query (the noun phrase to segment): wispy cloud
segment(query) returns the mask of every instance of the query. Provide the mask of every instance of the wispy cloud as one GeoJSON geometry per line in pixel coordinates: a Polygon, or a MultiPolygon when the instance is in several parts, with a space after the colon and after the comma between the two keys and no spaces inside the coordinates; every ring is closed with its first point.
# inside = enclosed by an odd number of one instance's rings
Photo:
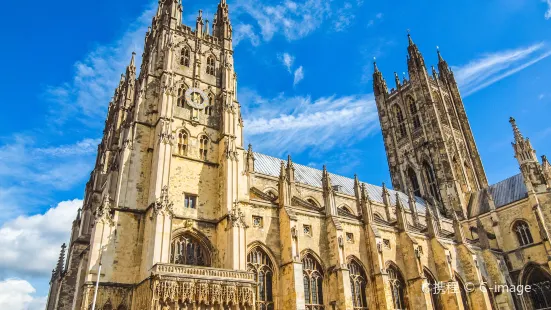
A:
{"type": "Polygon", "coordinates": [[[542,1],[546,2],[547,6],[548,6],[547,10],[545,14],[545,19],[549,20],[550,18],[551,20],[551,0],[544,0],[542,1]]]}
{"type": "Polygon", "coordinates": [[[493,84],[534,64],[550,56],[551,56],[551,49],[543,43],[539,43],[526,47],[487,54],[462,66],[454,67],[455,76],[464,97],[468,96],[493,84]]]}
{"type": "Polygon", "coordinates": [[[375,23],[383,19],[384,14],[380,12],[376,14],[374,18],[370,19],[367,24],[367,27],[371,27],[371,26],[375,25],[375,23]]]}
{"type": "Polygon", "coordinates": [[[240,23],[236,25],[233,29],[234,33],[233,40],[233,44],[235,48],[241,42],[244,40],[249,40],[249,41],[253,46],[257,46],[260,44],[260,40],[259,36],[255,33],[252,25],[240,23]]]}
{"type": "Polygon", "coordinates": [[[62,191],[67,190],[84,181],[89,174],[94,164],[94,155],[100,139],[84,139],[71,145],[51,146],[42,146],[30,136],[16,135],[0,145],[0,198],[2,202],[0,206],[0,223],[4,220],[33,211],[34,207],[41,205],[48,201],[52,191],[58,190],[62,191]]]}
{"type": "Polygon", "coordinates": [[[301,81],[304,79],[304,71],[302,66],[301,66],[295,70],[294,75],[294,80],[293,85],[295,86],[301,81]]]}
{"type": "Polygon", "coordinates": [[[305,37],[319,28],[326,22],[332,25],[332,29],[336,31],[343,31],[349,26],[355,17],[354,10],[362,5],[364,1],[347,1],[343,4],[341,3],[337,4],[333,1],[321,0],[316,0],[296,1],[286,0],[278,4],[274,4],[252,0],[237,0],[233,5],[232,10],[233,14],[232,18],[238,22],[236,24],[246,24],[247,28],[241,26],[234,29],[235,35],[241,40],[246,38],[250,39],[253,44],[258,43],[257,36],[253,35],[254,28],[249,27],[250,23],[241,21],[251,18],[255,21],[260,35],[264,41],[268,42],[276,35],[282,35],[289,41],[297,40],[305,37]]]}
{"type": "Polygon", "coordinates": [[[51,121],[58,123],[63,123],[70,119],[77,119],[91,126],[101,126],[102,122],[98,120],[103,118],[109,101],[113,94],[115,88],[120,80],[120,75],[128,64],[133,51],[138,52],[143,49],[143,39],[148,26],[156,10],[157,3],[155,2],[134,22],[119,40],[109,44],[99,45],[91,51],[81,60],[74,64],[74,75],[71,80],[59,85],[51,85],[46,88],[45,97],[53,103],[51,110],[51,121]]]}
{"type": "Polygon", "coordinates": [[[278,56],[278,58],[283,65],[285,66],[289,73],[293,72],[292,71],[292,67],[295,59],[296,58],[288,53],[283,53],[278,56]]]}
{"type": "Polygon", "coordinates": [[[308,96],[287,97],[283,94],[271,99],[263,98],[251,90],[246,90],[239,95],[246,108],[244,109],[247,127],[246,134],[249,141],[259,150],[281,155],[285,154],[289,150],[299,153],[306,149],[327,151],[333,148],[337,143],[342,147],[358,141],[378,128],[378,119],[373,97],[369,95],[335,96],[313,99],[308,96]]]}

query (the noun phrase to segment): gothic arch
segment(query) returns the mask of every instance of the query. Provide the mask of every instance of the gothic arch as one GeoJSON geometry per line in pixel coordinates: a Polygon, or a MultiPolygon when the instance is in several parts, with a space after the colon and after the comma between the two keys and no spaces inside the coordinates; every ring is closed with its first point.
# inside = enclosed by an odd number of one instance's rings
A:
{"type": "Polygon", "coordinates": [[[305,201],[306,201],[318,208],[321,208],[321,204],[318,201],[318,200],[310,196],[306,196],[308,197],[305,197],[305,201]]]}
{"type": "Polygon", "coordinates": [[[273,201],[277,200],[279,197],[278,190],[272,187],[266,187],[263,191],[264,193],[273,198],[272,202],[273,201]]]}
{"type": "Polygon", "coordinates": [[[406,169],[405,174],[407,176],[408,184],[408,188],[410,188],[413,192],[415,196],[419,197],[423,196],[421,194],[421,184],[420,184],[418,176],[415,170],[410,166],[409,165],[406,169]]]}
{"type": "Polygon", "coordinates": [[[259,241],[254,241],[247,246],[247,266],[248,270],[254,273],[258,285],[256,295],[257,304],[259,309],[272,309],[276,308],[277,302],[277,288],[279,287],[278,278],[278,265],[272,252],[265,244],[259,241]],[[265,261],[263,261],[262,256],[264,256],[265,261]]]}
{"type": "Polygon", "coordinates": [[[407,283],[400,268],[392,261],[388,261],[385,263],[391,289],[391,293],[394,305],[393,304],[394,309],[408,309],[407,298],[407,283]]]}
{"type": "Polygon", "coordinates": [[[343,211],[352,215],[357,215],[352,211],[352,207],[351,209],[347,204],[341,204],[338,208],[338,209],[343,210],[343,211]]]}
{"type": "Polygon", "coordinates": [[[324,275],[326,272],[326,268],[321,258],[317,253],[312,250],[308,248],[303,250],[300,253],[300,258],[301,260],[308,255],[310,255],[314,257],[317,261],[321,267],[324,275]]]}
{"type": "Polygon", "coordinates": [[[442,309],[442,305],[440,297],[440,292],[439,292],[435,289],[435,285],[438,285],[439,281],[438,283],[437,277],[434,274],[429,268],[425,267],[423,269],[423,273],[427,281],[429,290],[430,288],[431,300],[434,310],[438,310],[442,309]]]}
{"type": "Polygon", "coordinates": [[[200,238],[198,234],[191,230],[188,230],[176,235],[172,238],[170,250],[170,263],[175,264],[211,267],[213,261],[212,257],[213,252],[205,242],[200,238]]]}
{"type": "Polygon", "coordinates": [[[204,233],[193,227],[191,228],[189,228],[181,227],[176,229],[172,232],[171,239],[171,240],[182,235],[187,234],[191,236],[200,242],[202,246],[203,246],[209,251],[211,255],[211,259],[213,259],[213,253],[214,255],[216,249],[210,240],[204,233]]]}
{"type": "Polygon", "coordinates": [[[368,270],[365,265],[357,256],[353,255],[349,255],[346,259],[346,261],[347,263],[353,261],[360,265],[360,266],[367,275],[367,270],[368,270]]]}
{"type": "Polygon", "coordinates": [[[551,272],[542,266],[530,261],[523,268],[519,275],[518,282],[520,284],[532,286],[529,294],[524,294],[522,298],[529,309],[533,309],[537,310],[542,309],[547,309],[551,308],[551,287],[549,284],[551,281],[551,272]]]}
{"type": "Polygon", "coordinates": [[[350,283],[351,287],[351,292],[353,304],[355,310],[360,310],[368,309],[367,285],[368,281],[367,273],[365,267],[357,257],[352,255],[347,257],[347,266],[349,270],[350,283]]]}
{"type": "Polygon", "coordinates": [[[465,310],[469,310],[472,309],[471,304],[469,293],[466,290],[465,282],[461,276],[460,276],[456,271],[454,276],[455,280],[458,284],[462,302],[465,310]]]}

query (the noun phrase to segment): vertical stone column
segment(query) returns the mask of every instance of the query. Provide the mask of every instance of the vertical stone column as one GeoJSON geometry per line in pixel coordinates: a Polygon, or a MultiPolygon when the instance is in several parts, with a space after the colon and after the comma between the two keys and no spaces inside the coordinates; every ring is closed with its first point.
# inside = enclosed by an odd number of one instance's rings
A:
{"type": "Polygon", "coordinates": [[[305,310],[304,282],[303,279],[303,269],[298,247],[297,217],[294,212],[282,206],[279,211],[280,241],[282,246],[281,251],[282,264],[281,267],[280,283],[281,309],[290,309],[305,310]]]}

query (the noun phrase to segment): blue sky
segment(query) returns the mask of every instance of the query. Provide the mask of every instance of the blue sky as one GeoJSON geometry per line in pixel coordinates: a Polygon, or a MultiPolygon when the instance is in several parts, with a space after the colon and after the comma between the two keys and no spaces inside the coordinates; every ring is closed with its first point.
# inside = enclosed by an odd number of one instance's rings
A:
{"type": "MultiPolygon", "coordinates": [[[[517,173],[518,169],[510,144],[513,136],[507,118],[514,115],[524,135],[530,137],[539,155],[551,154],[551,31],[551,0],[423,1],[311,0],[283,1],[228,0],[234,32],[235,67],[238,74],[239,98],[244,113],[246,138],[257,151],[282,157],[290,153],[295,161],[317,167],[327,163],[330,171],[350,176],[357,173],[363,181],[379,184],[390,179],[373,100],[371,78],[373,57],[377,57],[378,65],[392,88],[394,70],[400,74],[406,71],[407,28],[422,52],[428,65],[436,64],[436,45],[456,73],[473,130],[489,180],[493,183],[517,173]]],[[[143,0],[102,0],[83,2],[60,0],[54,2],[32,1],[8,1],[0,13],[4,44],[0,57],[4,62],[0,90],[3,111],[0,115],[0,267],[0,291],[9,293],[11,304],[0,296],[0,304],[11,309],[39,309],[47,292],[50,269],[54,267],[60,244],[65,241],[95,159],[95,151],[101,135],[108,102],[133,50],[141,54],[144,34],[157,3],[143,0]]],[[[192,25],[199,9],[210,18],[216,10],[217,0],[193,1],[183,0],[185,24],[192,25]]]]}

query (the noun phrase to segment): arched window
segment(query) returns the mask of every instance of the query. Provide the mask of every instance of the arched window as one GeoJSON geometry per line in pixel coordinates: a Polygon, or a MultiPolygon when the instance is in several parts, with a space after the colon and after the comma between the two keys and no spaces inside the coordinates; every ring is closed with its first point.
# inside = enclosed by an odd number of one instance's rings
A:
{"type": "Polygon", "coordinates": [[[438,188],[436,178],[434,172],[434,171],[430,165],[426,162],[424,162],[423,167],[424,165],[424,170],[426,179],[428,183],[428,187],[430,191],[430,194],[436,199],[438,199],[439,195],[438,194],[438,188]]]}
{"type": "Polygon", "coordinates": [[[209,94],[208,96],[208,100],[209,100],[208,104],[204,111],[205,111],[205,114],[209,116],[213,116],[212,115],[214,104],[214,98],[212,94],[209,94]]]}
{"type": "Polygon", "coordinates": [[[210,75],[215,75],[215,60],[213,56],[209,56],[208,58],[207,56],[207,66],[206,73],[210,75]]]}
{"type": "Polygon", "coordinates": [[[413,119],[413,125],[414,129],[419,129],[421,126],[420,117],[419,119],[418,109],[416,104],[413,98],[409,97],[408,99],[408,103],[412,119],[413,119]]]}
{"type": "Polygon", "coordinates": [[[173,239],[171,246],[171,256],[170,261],[174,264],[188,265],[199,266],[210,266],[210,260],[209,253],[197,238],[189,234],[182,234],[173,239]]]}
{"type": "Polygon", "coordinates": [[[178,134],[178,154],[181,155],[185,155],[187,154],[188,146],[188,136],[187,134],[184,130],[180,130],[178,134]]]}
{"type": "Polygon", "coordinates": [[[347,214],[352,215],[354,215],[354,214],[351,209],[347,206],[344,205],[340,207],[338,208],[347,214]]]}
{"type": "Polygon", "coordinates": [[[274,308],[272,288],[273,288],[273,274],[274,276],[273,264],[268,256],[260,247],[256,247],[249,253],[247,258],[248,262],[248,271],[255,273],[255,279],[257,283],[257,309],[268,310],[273,310],[274,308]]]}
{"type": "Polygon", "coordinates": [[[427,280],[428,286],[429,290],[430,288],[432,306],[434,310],[438,310],[442,309],[440,298],[440,294],[441,292],[439,291],[437,286],[438,284],[434,277],[433,278],[432,274],[425,270],[424,274],[427,280]]]}
{"type": "Polygon", "coordinates": [[[178,89],[177,102],[177,106],[180,107],[184,107],[185,99],[185,95],[186,89],[185,85],[182,84],[178,89]]]}
{"type": "Polygon", "coordinates": [[[394,115],[396,123],[397,128],[398,138],[404,138],[406,135],[406,128],[404,120],[404,116],[402,111],[400,107],[396,104],[394,107],[394,115]]]}
{"type": "Polygon", "coordinates": [[[420,197],[421,195],[420,188],[416,173],[415,172],[410,166],[407,171],[407,174],[410,182],[411,188],[415,196],[420,197]]]}
{"type": "Polygon", "coordinates": [[[405,302],[405,298],[406,294],[405,289],[405,282],[402,277],[400,271],[395,266],[391,265],[388,269],[389,282],[391,287],[392,294],[394,306],[394,310],[401,310],[406,309],[407,306],[405,302]]]}
{"type": "Polygon", "coordinates": [[[464,283],[457,275],[455,278],[455,279],[458,284],[464,309],[467,310],[471,309],[470,308],[470,304],[469,297],[466,290],[464,283]]]}
{"type": "Polygon", "coordinates": [[[355,259],[350,259],[348,265],[349,273],[350,275],[351,289],[353,300],[353,305],[355,310],[364,310],[368,309],[366,294],[366,290],[367,278],[363,269],[359,263],[355,259]]]}
{"type": "Polygon", "coordinates": [[[190,63],[190,51],[188,47],[185,47],[181,49],[180,61],[180,65],[182,65],[188,67],[189,67],[190,63]]]}
{"type": "Polygon", "coordinates": [[[323,297],[323,274],[322,269],[318,261],[311,255],[307,254],[302,260],[303,267],[303,271],[304,289],[306,309],[309,310],[324,310],[323,297]]]}
{"type": "Polygon", "coordinates": [[[271,201],[275,201],[279,198],[278,197],[277,193],[273,190],[269,190],[265,193],[269,196],[271,201]]]}
{"type": "Polygon", "coordinates": [[[524,280],[524,285],[530,285],[531,289],[528,295],[532,304],[532,308],[536,310],[551,309],[551,275],[545,269],[544,271],[542,267],[534,265],[529,265],[525,271],[524,280]]]}
{"type": "Polygon", "coordinates": [[[523,246],[528,245],[533,243],[533,239],[530,230],[529,226],[525,221],[519,220],[514,224],[513,229],[517,237],[520,246],[523,246]]]}
{"type": "Polygon", "coordinates": [[[199,139],[199,155],[201,159],[206,160],[207,160],[208,150],[208,142],[209,142],[208,138],[204,135],[199,139]]]}

